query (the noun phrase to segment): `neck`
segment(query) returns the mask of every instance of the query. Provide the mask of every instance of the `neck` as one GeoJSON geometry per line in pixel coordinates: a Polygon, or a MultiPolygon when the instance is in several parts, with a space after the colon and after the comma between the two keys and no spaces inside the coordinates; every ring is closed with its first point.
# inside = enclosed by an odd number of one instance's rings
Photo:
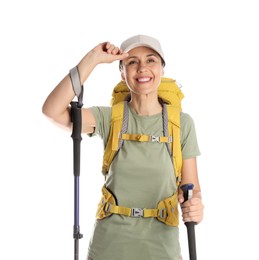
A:
{"type": "Polygon", "coordinates": [[[162,112],[162,107],[160,103],[156,94],[155,97],[152,97],[148,95],[135,96],[134,94],[132,95],[131,96],[130,105],[133,110],[134,110],[136,114],[145,116],[149,116],[157,114],[162,112]]]}

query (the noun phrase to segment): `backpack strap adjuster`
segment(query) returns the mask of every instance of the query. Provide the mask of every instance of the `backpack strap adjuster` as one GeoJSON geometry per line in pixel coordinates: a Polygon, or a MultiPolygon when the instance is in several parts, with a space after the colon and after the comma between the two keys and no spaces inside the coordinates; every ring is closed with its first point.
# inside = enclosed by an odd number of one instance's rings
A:
{"type": "Polygon", "coordinates": [[[106,202],[104,206],[104,210],[106,213],[110,213],[111,208],[112,204],[110,202],[106,202]]]}
{"type": "Polygon", "coordinates": [[[151,135],[150,137],[150,141],[152,142],[165,143],[171,143],[172,141],[172,136],[165,136],[159,137],[161,136],[155,136],[151,135]]]}
{"type": "Polygon", "coordinates": [[[156,142],[160,143],[160,137],[158,136],[152,136],[154,135],[150,136],[151,138],[151,142],[156,142]]]}
{"type": "Polygon", "coordinates": [[[167,216],[167,209],[165,208],[163,208],[159,210],[159,216],[160,218],[165,219],[167,216]]]}

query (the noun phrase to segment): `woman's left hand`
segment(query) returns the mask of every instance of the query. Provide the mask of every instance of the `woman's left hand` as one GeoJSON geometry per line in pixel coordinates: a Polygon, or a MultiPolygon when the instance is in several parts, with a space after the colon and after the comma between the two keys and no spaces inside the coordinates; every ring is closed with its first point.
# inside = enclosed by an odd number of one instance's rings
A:
{"type": "Polygon", "coordinates": [[[184,222],[196,222],[197,224],[201,222],[203,218],[203,216],[204,206],[203,206],[200,192],[195,193],[194,191],[193,197],[185,202],[184,203],[184,198],[182,193],[179,194],[178,199],[181,205],[182,214],[182,218],[184,222]]]}

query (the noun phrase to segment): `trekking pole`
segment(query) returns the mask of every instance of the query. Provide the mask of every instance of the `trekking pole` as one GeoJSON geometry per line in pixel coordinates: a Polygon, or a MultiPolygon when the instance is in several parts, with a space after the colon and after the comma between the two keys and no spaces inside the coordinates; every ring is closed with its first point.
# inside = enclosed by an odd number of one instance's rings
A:
{"type": "MultiPolygon", "coordinates": [[[[192,260],[197,260],[196,251],[196,246],[195,231],[195,227],[196,223],[194,222],[185,222],[185,223],[187,230],[188,239],[189,253],[189,259],[192,260]]],[[[182,192],[183,190],[184,202],[192,198],[192,194],[194,185],[190,183],[189,184],[185,184],[181,186],[182,192]]]]}
{"type": "Polygon", "coordinates": [[[70,70],[70,75],[73,87],[76,94],[78,98],[78,102],[72,101],[71,104],[71,120],[73,124],[72,134],[71,136],[73,140],[73,160],[74,166],[73,164],[74,176],[74,224],[73,228],[74,248],[74,260],[79,260],[79,240],[84,236],[80,233],[79,216],[79,188],[80,166],[80,144],[82,139],[81,135],[82,125],[81,113],[81,109],[83,105],[82,101],[83,97],[83,86],[80,85],[80,80],[78,71],[76,67],[70,70]]]}

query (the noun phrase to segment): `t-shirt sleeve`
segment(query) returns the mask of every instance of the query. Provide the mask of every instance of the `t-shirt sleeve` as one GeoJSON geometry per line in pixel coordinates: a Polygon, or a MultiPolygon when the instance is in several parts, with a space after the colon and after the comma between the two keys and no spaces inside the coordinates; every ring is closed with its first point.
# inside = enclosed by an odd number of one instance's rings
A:
{"type": "Polygon", "coordinates": [[[111,111],[111,107],[101,107],[93,106],[95,107],[91,107],[90,109],[93,114],[95,118],[95,128],[93,133],[88,135],[90,136],[90,137],[98,135],[99,136],[103,139],[104,145],[105,146],[107,142],[109,134],[110,129],[111,111]]]}
{"type": "Polygon", "coordinates": [[[192,118],[189,114],[181,112],[180,121],[181,119],[181,137],[180,135],[181,142],[182,156],[183,160],[192,158],[200,155],[200,152],[198,144],[194,122],[192,118]]]}

